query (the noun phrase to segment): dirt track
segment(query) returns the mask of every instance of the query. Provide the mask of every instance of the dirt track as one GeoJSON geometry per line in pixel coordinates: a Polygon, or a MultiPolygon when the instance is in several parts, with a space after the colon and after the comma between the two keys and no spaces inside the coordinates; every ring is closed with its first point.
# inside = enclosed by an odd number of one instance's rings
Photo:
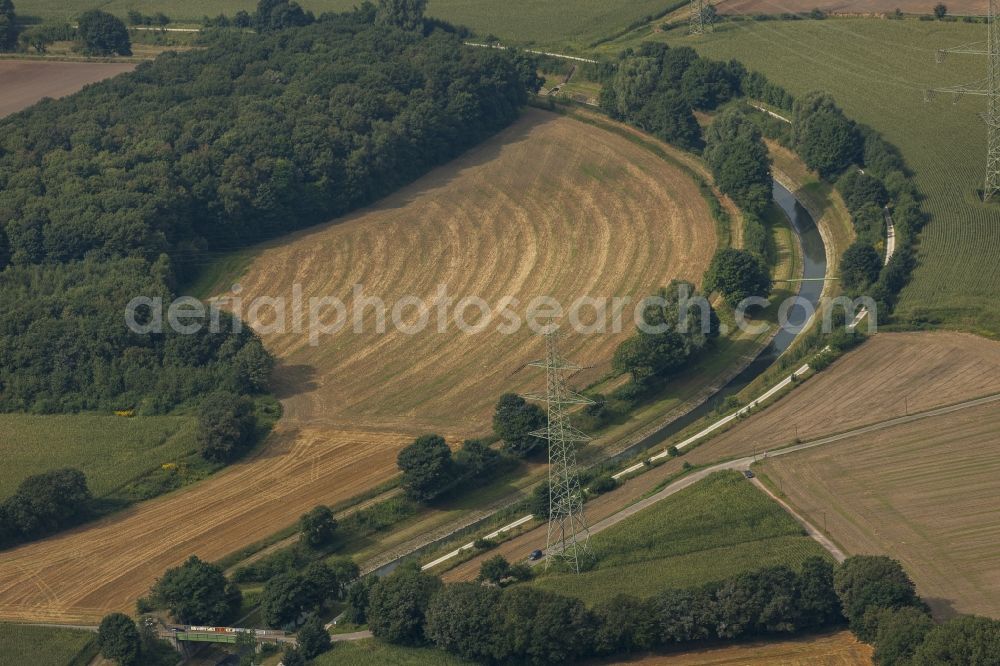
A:
{"type": "Polygon", "coordinates": [[[0,98],[0,118],[24,109],[45,97],[57,98],[76,92],[88,84],[134,69],[136,65],[131,63],[105,63],[16,60],[0,60],[0,91],[4,92],[0,98]]]}
{"type": "MultiPolygon", "coordinates": [[[[794,391],[778,403],[679,458],[673,459],[586,503],[587,522],[593,524],[612,515],[652,492],[663,481],[679,471],[683,460],[699,465],[761,452],[791,443],[798,421],[800,438],[806,441],[904,415],[904,406],[913,413],[1000,391],[1000,343],[963,333],[881,333],[794,391]]],[[[545,548],[546,530],[544,525],[502,543],[498,547],[443,574],[446,580],[467,580],[476,576],[483,559],[499,553],[513,561],[525,558],[535,548],[545,548]]],[[[829,455],[837,456],[843,445],[836,443],[829,445],[829,455]]],[[[809,519],[816,521],[815,515],[806,514],[809,519]]]]}
{"type": "MultiPolygon", "coordinates": [[[[476,150],[361,213],[302,234],[263,253],[242,281],[244,302],[256,295],[288,294],[294,281],[303,285],[305,296],[326,293],[343,296],[356,281],[388,302],[402,294],[425,295],[444,282],[456,296],[477,294],[490,302],[508,292],[526,301],[541,293],[568,300],[580,294],[643,296],[678,275],[696,281],[715,248],[714,226],[696,186],[677,169],[625,139],[579,122],[532,111],[524,120],[476,150]]],[[[505,389],[541,388],[538,374],[514,371],[542,351],[528,330],[518,335],[354,335],[349,331],[313,348],[298,333],[263,337],[282,362],[277,378],[287,414],[260,453],[195,486],[143,504],[98,523],[3,553],[0,559],[0,621],[94,622],[111,609],[130,611],[160,573],[194,553],[210,561],[274,532],[314,505],[344,500],[395,474],[395,453],[415,435],[432,428],[453,438],[487,428],[490,406],[505,389]]],[[[568,337],[566,353],[601,374],[620,336],[568,337]]]]}

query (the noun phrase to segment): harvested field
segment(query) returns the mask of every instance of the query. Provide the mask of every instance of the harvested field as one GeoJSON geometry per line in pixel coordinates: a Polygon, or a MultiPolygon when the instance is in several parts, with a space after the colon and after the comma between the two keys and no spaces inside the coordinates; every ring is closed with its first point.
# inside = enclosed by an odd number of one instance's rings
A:
{"type": "MultiPolygon", "coordinates": [[[[721,14],[762,14],[807,13],[816,8],[829,13],[843,15],[881,15],[893,13],[897,8],[908,14],[932,14],[934,5],[939,4],[934,0],[720,0],[715,5],[721,14]]],[[[988,0],[954,0],[947,3],[949,15],[986,15],[988,0]]]]}
{"type": "Polygon", "coordinates": [[[637,657],[622,661],[617,660],[597,663],[612,665],[641,664],[645,666],[845,666],[868,666],[872,664],[872,647],[860,642],[848,631],[840,631],[835,633],[774,641],[767,641],[681,652],[667,655],[654,655],[637,657]]]}
{"type": "Polygon", "coordinates": [[[885,554],[900,560],[916,583],[919,592],[940,619],[967,612],[1000,618],[1000,561],[997,557],[997,545],[1000,541],[1000,523],[996,520],[1000,490],[1000,458],[997,454],[1000,412],[995,405],[985,405],[892,428],[860,437],[766,461],[761,470],[782,489],[792,505],[821,529],[825,522],[827,533],[849,553],[885,554]]]}
{"type": "MultiPolygon", "coordinates": [[[[680,471],[682,461],[704,464],[787,445],[795,436],[797,422],[799,438],[806,440],[903,415],[905,410],[920,411],[1000,391],[1000,343],[961,333],[880,333],[771,407],[678,458],[673,458],[629,481],[617,489],[588,501],[585,510],[591,524],[610,516],[652,492],[680,471]]],[[[473,579],[484,559],[499,552],[512,561],[522,559],[534,549],[545,546],[546,530],[544,525],[500,544],[497,548],[457,566],[443,574],[446,581],[473,579]]],[[[828,449],[834,456],[840,449],[839,442],[828,449]]]]}
{"type": "Polygon", "coordinates": [[[67,62],[22,60],[0,60],[0,89],[4,92],[0,99],[0,118],[21,110],[47,97],[58,98],[77,92],[84,86],[134,69],[136,65],[131,63],[67,62]]]}
{"type": "Polygon", "coordinates": [[[685,458],[695,464],[750,454],[790,444],[797,437],[804,441],[920,411],[1000,392],[1000,343],[968,334],[949,332],[928,333],[881,333],[849,353],[774,405],[691,451],[685,458]]]}
{"type": "MultiPolygon", "coordinates": [[[[568,302],[582,294],[643,296],[676,276],[697,280],[716,246],[714,223],[696,185],[680,170],[624,138],[581,122],[533,111],[519,123],[477,149],[365,211],[263,249],[242,280],[244,302],[256,295],[288,295],[296,282],[306,296],[325,294],[347,298],[354,282],[389,302],[405,293],[425,297],[443,282],[454,297],[477,294],[491,303],[506,293],[527,300],[544,293],[568,302]]],[[[211,561],[270,534],[318,503],[336,504],[395,475],[395,454],[416,435],[432,428],[452,438],[485,430],[492,404],[503,390],[541,387],[537,373],[516,372],[524,361],[541,355],[541,347],[528,330],[506,337],[494,333],[466,336],[454,329],[446,335],[354,334],[348,330],[311,348],[306,333],[263,336],[282,364],[277,374],[287,414],[261,451],[189,489],[139,505],[96,524],[6,552],[0,562],[0,618],[36,621],[96,621],[108,610],[129,610],[160,573],[194,553],[211,561]]],[[[567,339],[565,351],[597,377],[607,370],[607,359],[624,334],[567,339]]]]}
{"type": "MultiPolygon", "coordinates": [[[[291,300],[297,284],[304,299],[333,296],[347,303],[344,329],[311,345],[305,331],[266,332],[275,312],[272,308],[248,320],[280,362],[275,379],[285,406],[286,424],[359,427],[418,433],[434,430],[460,437],[481,433],[501,392],[542,387],[541,371],[523,365],[544,355],[542,339],[525,325],[511,335],[497,329],[507,321],[497,314],[481,333],[464,333],[454,320],[459,310],[453,307],[441,334],[435,300],[440,284],[455,302],[478,296],[496,311],[505,298],[514,298],[512,310],[523,316],[534,297],[551,296],[567,307],[579,296],[630,298],[633,303],[678,276],[697,283],[715,248],[715,234],[706,205],[695,184],[678,169],[623,138],[579,122],[532,110],[523,121],[482,147],[365,211],[265,248],[239,281],[244,304],[258,297],[278,296],[291,300]],[[413,335],[393,325],[388,314],[385,333],[378,333],[374,307],[358,308],[351,291],[357,284],[366,296],[381,299],[389,310],[411,296],[428,305],[430,318],[423,330],[413,335]],[[352,330],[360,316],[363,332],[352,330]]],[[[633,329],[629,307],[620,334],[567,334],[561,351],[587,369],[573,379],[580,387],[608,373],[612,351],[633,329]]],[[[416,307],[406,306],[399,321],[419,326],[416,307]]],[[[478,308],[466,309],[467,322],[481,322],[478,308]]],[[[585,308],[582,319],[592,321],[593,310],[585,308]]]]}

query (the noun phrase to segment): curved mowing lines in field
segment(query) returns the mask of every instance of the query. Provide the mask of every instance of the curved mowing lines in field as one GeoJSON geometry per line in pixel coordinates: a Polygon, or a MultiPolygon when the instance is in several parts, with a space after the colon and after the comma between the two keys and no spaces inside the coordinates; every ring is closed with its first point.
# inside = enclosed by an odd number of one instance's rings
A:
{"type": "MultiPolygon", "coordinates": [[[[457,161],[458,176],[433,175],[389,201],[332,226],[302,235],[298,241],[264,251],[241,281],[245,296],[290,292],[292,280],[299,279],[307,296],[345,293],[342,271],[288,271],[284,266],[321,267],[316,255],[337,258],[349,253],[371,266],[359,272],[367,295],[377,295],[390,305],[406,295],[431,303],[437,284],[446,284],[451,297],[478,296],[495,308],[508,295],[517,299],[520,316],[534,296],[551,295],[568,307],[578,296],[641,298],[678,275],[696,282],[710,250],[711,235],[697,219],[706,208],[693,183],[668,164],[618,136],[565,119],[540,122],[535,113],[532,127],[519,130],[498,152],[514,166],[498,170],[496,164],[466,157],[457,161]],[[392,258],[393,247],[405,255],[404,261],[392,258]]],[[[287,366],[313,366],[315,388],[287,400],[289,421],[391,423],[395,429],[403,416],[453,432],[472,433],[483,425],[499,392],[538,383],[536,371],[524,371],[512,382],[509,374],[542,351],[540,343],[526,326],[515,335],[501,335],[491,328],[477,335],[462,335],[451,322],[445,336],[436,332],[437,311],[432,309],[430,329],[414,336],[392,330],[378,335],[370,311],[362,334],[344,330],[315,348],[304,344],[302,335],[265,335],[265,341],[287,366]]],[[[578,378],[579,383],[601,375],[622,336],[569,336],[564,351],[583,365],[603,367],[578,378]]]]}
{"type": "MultiPolygon", "coordinates": [[[[478,294],[489,301],[510,291],[524,302],[547,291],[565,302],[592,288],[600,295],[643,296],[677,276],[696,280],[709,260],[716,244],[714,223],[696,185],[668,163],[617,135],[568,119],[533,112],[525,121],[449,166],[435,172],[371,209],[269,246],[241,281],[244,304],[256,295],[287,296],[296,280],[304,286],[304,297],[330,294],[349,302],[353,283],[364,283],[367,293],[391,301],[406,293],[430,298],[438,281],[448,282],[452,295],[478,294]]],[[[0,560],[0,619],[97,620],[108,610],[130,610],[157,577],[193,553],[209,561],[271,534],[317,504],[336,504],[395,475],[395,453],[417,434],[434,430],[454,440],[488,427],[490,407],[505,389],[542,386],[538,372],[514,371],[542,351],[538,340],[527,330],[520,336],[410,336],[365,334],[334,337],[315,349],[292,333],[264,338],[285,364],[277,374],[286,412],[264,449],[199,484],[140,505],[92,525],[5,552],[0,560]],[[36,587],[19,567],[44,580],[52,592],[36,587]]],[[[621,335],[594,339],[568,338],[567,353],[583,364],[606,362],[621,335]]],[[[260,324],[272,316],[260,311],[260,324]]]]}

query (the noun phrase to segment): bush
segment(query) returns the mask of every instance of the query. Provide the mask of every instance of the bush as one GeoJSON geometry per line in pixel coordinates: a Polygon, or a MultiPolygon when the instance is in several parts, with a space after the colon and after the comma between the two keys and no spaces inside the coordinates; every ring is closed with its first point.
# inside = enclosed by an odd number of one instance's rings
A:
{"type": "Polygon", "coordinates": [[[131,666],[139,662],[141,647],[140,635],[134,621],[129,617],[121,613],[113,613],[103,617],[98,630],[98,643],[101,653],[104,658],[116,661],[121,666],[131,666]]]}
{"type": "Polygon", "coordinates": [[[233,459],[243,452],[252,441],[256,424],[252,401],[247,398],[228,392],[221,391],[209,395],[201,404],[198,417],[198,442],[202,457],[212,462],[225,462],[233,459]]]}
{"type": "Polygon", "coordinates": [[[606,473],[599,476],[590,484],[589,489],[592,492],[599,495],[613,490],[617,488],[619,484],[617,480],[609,473],[606,473]]]}
{"type": "Polygon", "coordinates": [[[368,620],[371,631],[376,637],[391,643],[414,646],[425,643],[425,615],[432,598],[442,587],[441,579],[409,567],[401,567],[388,576],[378,581],[372,588],[369,595],[368,620]]]}
{"type": "Polygon", "coordinates": [[[718,333],[718,318],[709,302],[697,292],[692,284],[675,279],[667,288],[663,289],[652,299],[647,301],[642,311],[642,323],[637,325],[639,331],[616,348],[612,364],[616,371],[630,373],[640,395],[643,388],[669,377],[701,352],[718,333]]]}
{"type": "Polygon", "coordinates": [[[457,474],[451,451],[444,439],[437,435],[425,435],[416,439],[412,444],[401,450],[397,457],[397,465],[403,474],[402,485],[408,498],[421,502],[428,502],[453,488],[457,479],[457,474]]]}
{"type": "Polygon", "coordinates": [[[0,547],[24,540],[38,538],[80,523],[90,515],[92,497],[83,473],[76,469],[64,468],[26,477],[19,485],[15,493],[0,504],[0,547]]]}
{"type": "Polygon", "coordinates": [[[331,638],[324,626],[322,621],[316,616],[312,615],[306,621],[297,633],[298,648],[304,658],[308,660],[314,658],[330,649],[332,645],[331,638]]]}
{"type": "Polygon", "coordinates": [[[77,31],[85,52],[90,55],[108,56],[113,55],[129,56],[132,52],[127,28],[123,22],[112,14],[98,10],[89,10],[79,16],[77,31]]]}
{"type": "Polygon", "coordinates": [[[337,522],[329,506],[319,505],[300,517],[299,522],[299,528],[302,538],[309,547],[317,548],[327,545],[332,541],[336,533],[337,522]]]}
{"type": "Polygon", "coordinates": [[[924,607],[915,592],[915,586],[898,562],[888,557],[860,555],[847,558],[834,574],[834,588],[841,603],[844,616],[848,618],[851,628],[862,640],[870,642],[876,637],[864,628],[863,620],[869,609],[896,609],[908,606],[924,607]]]}
{"type": "Polygon", "coordinates": [[[547,423],[547,416],[544,410],[532,403],[528,403],[523,397],[515,394],[504,394],[497,403],[493,419],[493,431],[502,440],[507,451],[518,456],[526,456],[542,443],[543,439],[531,434],[545,427],[547,423]]]}
{"type": "Polygon", "coordinates": [[[497,588],[471,583],[457,583],[445,587],[433,597],[426,614],[426,634],[437,646],[466,660],[485,662],[490,661],[493,653],[492,644],[494,638],[492,631],[495,610],[501,594],[497,588]]]}
{"type": "Polygon", "coordinates": [[[157,604],[168,608],[176,621],[188,624],[209,625],[222,625],[239,609],[242,598],[239,588],[227,581],[222,569],[216,565],[204,562],[192,555],[183,565],[167,570],[161,578],[157,580],[152,590],[152,597],[157,604]]]}
{"type": "Polygon", "coordinates": [[[721,112],[706,132],[706,143],[703,155],[712,170],[716,185],[746,211],[753,215],[760,215],[770,201],[772,185],[770,156],[758,128],[738,107],[721,112]]]}
{"type": "Polygon", "coordinates": [[[842,285],[849,291],[865,289],[877,280],[882,267],[882,259],[876,250],[869,244],[859,240],[851,244],[844,253],[839,266],[842,285]]]}
{"type": "Polygon", "coordinates": [[[709,292],[717,291],[722,294],[729,305],[735,308],[748,297],[766,298],[770,293],[772,284],[769,272],[760,259],[748,251],[730,248],[716,251],[704,278],[704,289],[709,292]]]}

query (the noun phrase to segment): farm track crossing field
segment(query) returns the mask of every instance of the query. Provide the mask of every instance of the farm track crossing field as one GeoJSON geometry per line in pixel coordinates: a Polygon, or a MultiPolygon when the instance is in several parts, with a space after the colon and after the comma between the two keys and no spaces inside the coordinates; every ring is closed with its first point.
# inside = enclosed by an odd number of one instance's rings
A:
{"type": "Polygon", "coordinates": [[[963,333],[936,332],[932,333],[880,333],[827,368],[775,404],[696,448],[684,457],[695,465],[789,445],[796,437],[805,441],[905,415],[1000,392],[1000,343],[963,333]]]}
{"type": "Polygon", "coordinates": [[[834,633],[744,644],[680,652],[675,654],[640,656],[624,660],[601,661],[595,663],[619,666],[638,664],[645,666],[870,666],[872,662],[872,647],[860,642],[848,631],[839,631],[834,633]]]}
{"type": "MultiPolygon", "coordinates": [[[[695,183],[679,169],[624,138],[584,123],[534,110],[519,123],[478,148],[365,211],[263,248],[241,281],[245,300],[259,294],[286,295],[297,281],[306,297],[322,292],[343,297],[357,281],[388,302],[401,294],[432,295],[438,283],[447,283],[452,296],[479,295],[492,303],[500,293],[518,296],[524,303],[543,293],[569,302],[581,294],[642,296],[677,276],[697,281],[716,246],[715,225],[695,183]]],[[[94,524],[5,552],[0,562],[0,618],[59,622],[99,619],[107,610],[129,609],[163,571],[194,553],[210,561],[269,535],[317,504],[337,504],[395,475],[395,454],[416,435],[433,428],[452,440],[488,429],[491,406],[504,390],[540,387],[540,375],[517,369],[524,361],[541,355],[542,346],[527,328],[513,336],[465,335],[452,328],[450,335],[356,335],[349,331],[310,348],[306,334],[263,336],[282,364],[276,375],[287,413],[266,444],[248,458],[189,488],[142,504],[94,524]]],[[[604,373],[613,348],[629,331],[621,334],[566,338],[565,353],[593,370],[573,380],[577,386],[604,373]]]]}
{"type": "Polygon", "coordinates": [[[77,62],[52,62],[25,60],[0,60],[0,118],[24,109],[45,97],[58,98],[77,92],[86,85],[134,69],[136,64],[126,63],[77,62]]]}
{"type": "MultiPolygon", "coordinates": [[[[951,55],[944,64],[935,65],[935,49],[986,39],[985,25],[908,20],[830,19],[823,21],[782,21],[727,23],[702,38],[685,37],[679,32],[644,35],[643,39],[664,39],[675,45],[692,45],[704,55],[715,59],[737,59],[798,95],[814,89],[828,90],[851,117],[874,127],[900,148],[926,198],[924,206],[933,218],[920,236],[919,265],[909,286],[904,289],[896,314],[903,318],[922,318],[1000,335],[1000,204],[982,204],[976,197],[984,176],[986,130],[979,114],[985,110],[984,97],[966,96],[953,105],[949,96],[924,103],[924,89],[959,84],[974,84],[986,76],[986,61],[981,56],[951,55]]],[[[610,53],[635,42],[607,44],[610,53]]]]}
{"type": "Polygon", "coordinates": [[[595,569],[579,574],[549,573],[538,578],[534,584],[542,588],[576,596],[591,604],[610,599],[620,592],[645,597],[667,588],[692,587],[765,566],[785,564],[796,568],[805,558],[815,555],[829,557],[822,547],[806,535],[798,523],[780,507],[736,472],[718,472],[609,528],[593,536],[590,543],[598,562],[595,569]]]}
{"type": "Polygon", "coordinates": [[[0,414],[0,460],[4,461],[0,475],[0,499],[9,496],[25,477],[61,467],[73,467],[85,472],[90,490],[96,497],[103,496],[162,464],[173,462],[197,450],[194,418],[171,416],[125,418],[100,415],[48,415],[0,414]]]}
{"type": "Polygon", "coordinates": [[[817,526],[827,525],[828,534],[850,553],[883,553],[900,560],[917,585],[918,592],[941,619],[961,612],[1000,617],[1000,561],[997,557],[997,545],[1000,541],[1000,524],[997,520],[997,499],[1000,495],[1000,458],[997,454],[1000,437],[1000,410],[991,404],[899,426],[869,435],[765,461],[762,470],[776,487],[780,485],[791,504],[817,526]]]}
{"type": "MultiPolygon", "coordinates": [[[[903,415],[905,410],[921,411],[1000,391],[1000,344],[965,333],[880,333],[773,405],[680,457],[673,458],[631,480],[615,490],[595,498],[586,504],[587,519],[592,523],[608,518],[633,502],[652,493],[680,471],[682,463],[705,464],[788,445],[796,435],[796,422],[802,439],[811,439],[903,415]]],[[[497,548],[457,566],[443,574],[446,580],[465,580],[474,578],[484,558],[500,553],[512,561],[523,559],[531,550],[545,545],[546,534],[544,525],[502,543],[497,548]]],[[[678,435],[675,442],[709,424],[707,420],[678,435]]]]}

